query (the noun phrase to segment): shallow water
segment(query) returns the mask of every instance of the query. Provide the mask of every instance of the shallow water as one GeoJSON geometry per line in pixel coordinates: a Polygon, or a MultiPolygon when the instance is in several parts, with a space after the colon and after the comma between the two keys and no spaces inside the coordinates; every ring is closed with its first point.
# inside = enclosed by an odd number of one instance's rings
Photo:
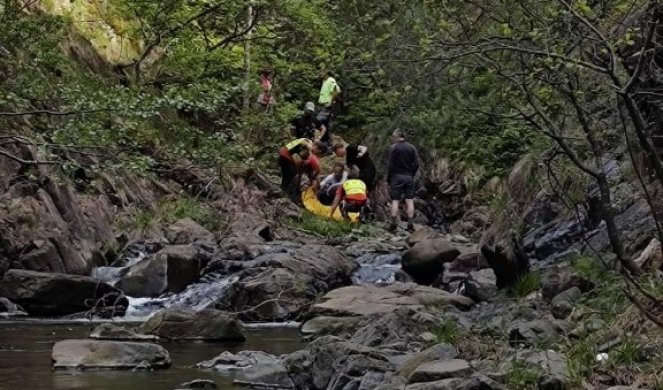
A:
{"type": "Polygon", "coordinates": [[[90,390],[168,390],[176,388],[178,384],[198,378],[214,380],[220,389],[232,388],[232,380],[221,375],[192,368],[194,364],[213,357],[224,351],[259,350],[278,355],[295,351],[304,347],[297,328],[270,327],[262,329],[247,329],[247,341],[243,343],[161,343],[169,352],[173,363],[169,369],[152,371],[51,371],[51,348],[55,342],[66,339],[86,338],[94,324],[77,322],[61,323],[11,321],[0,323],[0,390],[11,390],[81,389],[90,390]]]}

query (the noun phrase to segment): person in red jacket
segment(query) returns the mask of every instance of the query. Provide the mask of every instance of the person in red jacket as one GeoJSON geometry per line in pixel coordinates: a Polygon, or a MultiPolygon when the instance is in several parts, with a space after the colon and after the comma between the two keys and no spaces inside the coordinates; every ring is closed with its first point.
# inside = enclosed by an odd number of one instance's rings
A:
{"type": "Polygon", "coordinates": [[[319,175],[321,171],[321,167],[319,159],[315,153],[318,153],[319,147],[316,142],[313,146],[313,151],[306,160],[302,160],[299,165],[298,173],[300,176],[305,175],[307,176],[309,181],[307,185],[313,187],[317,191],[319,184],[319,175]]]}
{"type": "Polygon", "coordinates": [[[282,190],[292,199],[296,201],[299,197],[298,190],[300,169],[305,161],[309,159],[312,154],[313,145],[310,139],[300,138],[292,141],[280,149],[279,153],[278,162],[281,169],[282,180],[281,185],[282,190]]]}

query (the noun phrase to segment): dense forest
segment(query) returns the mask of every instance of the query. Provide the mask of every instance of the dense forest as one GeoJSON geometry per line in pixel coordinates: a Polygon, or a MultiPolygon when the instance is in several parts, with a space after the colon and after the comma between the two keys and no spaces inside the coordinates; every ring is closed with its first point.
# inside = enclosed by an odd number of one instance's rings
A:
{"type": "MultiPolygon", "coordinates": [[[[315,336],[346,336],[366,348],[385,348],[397,339],[365,340],[356,317],[374,319],[364,312],[343,313],[342,289],[359,282],[351,278],[364,254],[398,253],[399,272],[389,293],[417,299],[423,317],[390,308],[394,323],[375,323],[393,332],[400,320],[416,329],[397,341],[417,346],[397,353],[429,353],[412,367],[377,357],[358,370],[378,374],[373,387],[343,359],[364,354],[353,347],[334,345],[336,367],[323,384],[302,374],[297,356],[281,362],[289,376],[283,388],[347,389],[600,388],[619,385],[663,389],[663,105],[663,5],[653,0],[417,0],[369,2],[353,0],[1,0],[0,9],[0,237],[0,295],[22,304],[30,316],[74,313],[44,308],[13,293],[11,273],[21,270],[93,277],[97,268],[123,266],[108,287],[119,296],[156,298],[180,293],[200,280],[210,285],[239,274],[207,307],[232,312],[243,322],[336,320],[326,327],[314,322],[315,336]],[[372,197],[379,220],[367,227],[338,223],[306,213],[283,197],[277,186],[279,148],[292,140],[291,121],[320,93],[320,71],[333,75],[341,89],[331,130],[336,139],[367,146],[378,167],[380,183],[372,197]],[[417,182],[417,232],[389,234],[383,228],[387,201],[386,160],[393,130],[405,129],[408,141],[417,146],[422,166],[417,182]],[[124,261],[137,243],[153,268],[163,250],[184,244],[197,248],[195,276],[173,291],[167,286],[146,293],[126,279],[136,264],[124,261]],[[454,345],[454,360],[470,361],[473,369],[445,376],[419,371],[418,364],[441,359],[421,334],[428,332],[436,343],[454,345]],[[492,304],[490,314],[477,305],[463,322],[438,305],[466,311],[472,305],[442,293],[492,304]],[[267,110],[256,102],[261,92],[260,73],[270,72],[274,104],[267,110]],[[564,372],[550,370],[558,358],[520,358],[523,344],[531,351],[564,355],[564,372]],[[513,364],[498,375],[480,364],[513,352],[513,364]],[[417,285],[412,297],[399,283],[417,285]],[[418,254],[417,245],[430,241],[431,248],[418,254]],[[373,247],[350,250],[355,240],[373,247]],[[430,388],[414,383],[447,380],[430,388]],[[319,250],[318,260],[300,260],[319,250]],[[269,287],[254,287],[269,278],[269,287]]],[[[310,364],[322,371],[322,345],[307,346],[310,364]]],[[[215,291],[198,294],[185,304],[201,307],[215,291]]],[[[369,296],[381,293],[349,291],[372,305],[369,296]]],[[[173,249],[172,258],[187,258],[179,249],[173,249]]],[[[109,304],[105,295],[93,309],[109,304]]]]}

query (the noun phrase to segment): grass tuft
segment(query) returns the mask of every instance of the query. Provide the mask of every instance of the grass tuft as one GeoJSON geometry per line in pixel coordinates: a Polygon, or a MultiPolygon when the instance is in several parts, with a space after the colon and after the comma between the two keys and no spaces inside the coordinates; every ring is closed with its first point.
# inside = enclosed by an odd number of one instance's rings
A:
{"type": "Polygon", "coordinates": [[[455,346],[458,341],[460,335],[460,331],[456,323],[449,320],[445,320],[434,328],[432,332],[436,337],[437,343],[447,343],[455,346]]]}
{"type": "Polygon", "coordinates": [[[522,390],[537,389],[538,385],[538,381],[540,374],[538,371],[521,363],[514,361],[505,376],[505,383],[509,389],[522,390]]]}
{"type": "Polygon", "coordinates": [[[359,225],[344,221],[337,221],[320,217],[308,212],[304,212],[301,219],[297,220],[292,219],[287,222],[289,226],[317,234],[324,237],[328,238],[345,236],[351,233],[355,229],[359,227],[359,225]]]}
{"type": "Polygon", "coordinates": [[[538,291],[541,286],[541,278],[540,273],[536,272],[534,273],[529,273],[524,275],[519,278],[511,290],[514,295],[518,297],[525,297],[533,292],[538,291]]]}

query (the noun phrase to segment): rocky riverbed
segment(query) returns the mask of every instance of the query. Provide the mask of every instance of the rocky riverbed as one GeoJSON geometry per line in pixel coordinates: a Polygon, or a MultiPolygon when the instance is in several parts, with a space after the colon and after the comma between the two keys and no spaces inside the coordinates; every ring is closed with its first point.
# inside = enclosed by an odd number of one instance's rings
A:
{"type": "MultiPolygon", "coordinates": [[[[2,329],[18,328],[20,333],[2,332],[0,359],[9,362],[23,349],[41,354],[30,366],[42,369],[35,389],[68,388],[63,375],[73,378],[96,371],[122,371],[123,388],[130,388],[131,376],[157,375],[160,389],[179,388],[186,382],[205,379],[226,387],[231,383],[259,388],[352,390],[357,389],[521,389],[608,388],[619,384],[651,389],[660,384],[661,333],[622,293],[628,286],[618,273],[606,271],[597,260],[586,256],[590,249],[607,253],[601,225],[590,214],[570,216],[557,211],[544,212],[550,201],[531,202],[522,237],[512,237],[493,228],[479,207],[447,227],[448,235],[420,224],[412,235],[403,229],[391,234],[380,226],[342,226],[310,217],[284,199],[274,199],[267,188],[240,183],[228,191],[215,185],[202,171],[173,169],[171,178],[164,182],[103,181],[97,198],[79,194],[65,184],[45,183],[43,188],[16,189],[19,184],[6,183],[5,198],[21,206],[15,209],[2,209],[3,246],[0,255],[0,315],[12,321],[39,318],[94,322],[83,333],[54,330],[54,334],[18,343],[26,330],[20,321],[2,329]],[[113,235],[113,201],[124,206],[193,188],[208,197],[215,213],[226,212],[223,226],[212,231],[189,217],[166,218],[125,235],[113,235]],[[272,348],[275,338],[256,343],[255,324],[298,327],[283,337],[288,348],[272,348]],[[182,359],[181,350],[187,346],[205,352],[182,359]],[[44,225],[32,226],[25,221],[39,217],[44,225]]],[[[639,198],[617,202],[620,226],[639,220],[628,251],[650,274],[642,282],[660,286],[661,251],[639,198]]],[[[90,382],[82,381],[90,388],[117,388],[119,382],[90,382]]],[[[20,376],[10,368],[11,388],[19,386],[20,376]]],[[[210,382],[198,381],[185,386],[213,386],[210,382]]],[[[644,307],[659,316],[659,306],[644,307]]]]}

